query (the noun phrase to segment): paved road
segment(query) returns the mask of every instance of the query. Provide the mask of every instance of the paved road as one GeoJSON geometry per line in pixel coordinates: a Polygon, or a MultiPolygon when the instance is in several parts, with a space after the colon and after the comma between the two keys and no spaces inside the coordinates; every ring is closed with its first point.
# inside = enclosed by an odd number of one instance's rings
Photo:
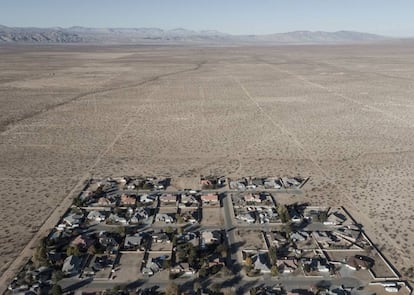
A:
{"type": "MultiPolygon", "coordinates": [[[[308,289],[311,287],[321,286],[338,287],[343,286],[349,288],[356,288],[362,285],[358,279],[354,278],[344,278],[334,279],[327,277],[294,277],[290,276],[272,277],[269,275],[251,278],[239,275],[233,276],[207,279],[200,282],[203,287],[208,288],[213,283],[217,283],[224,287],[233,287],[237,294],[244,294],[250,290],[253,286],[265,286],[272,287],[282,285],[286,290],[291,291],[297,289],[308,289]]],[[[86,289],[110,289],[119,285],[119,283],[112,281],[93,281],[74,279],[66,279],[62,285],[64,288],[78,288],[82,286],[86,289]]],[[[144,287],[147,288],[154,286],[158,286],[163,289],[167,287],[172,281],[166,280],[161,280],[155,277],[152,277],[125,284],[127,287],[133,290],[144,287]]],[[[187,290],[192,290],[194,283],[199,280],[196,277],[188,279],[177,279],[172,282],[183,287],[187,290]]]]}
{"type": "Polygon", "coordinates": [[[240,272],[241,267],[242,263],[237,243],[238,242],[236,236],[235,231],[236,233],[236,228],[233,223],[234,219],[234,214],[233,207],[231,199],[231,193],[227,193],[223,201],[224,214],[225,224],[225,228],[227,240],[230,252],[230,259],[228,259],[228,265],[235,273],[240,272]]]}

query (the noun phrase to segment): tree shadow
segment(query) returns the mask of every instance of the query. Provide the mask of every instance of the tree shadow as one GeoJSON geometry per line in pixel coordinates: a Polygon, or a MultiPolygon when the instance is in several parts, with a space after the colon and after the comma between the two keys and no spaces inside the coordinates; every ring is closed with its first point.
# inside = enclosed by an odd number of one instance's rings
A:
{"type": "Polygon", "coordinates": [[[135,281],[130,283],[125,286],[128,289],[135,289],[142,286],[142,284],[143,286],[145,282],[141,280],[137,280],[135,281]]]}
{"type": "Polygon", "coordinates": [[[71,292],[81,288],[89,284],[93,281],[93,280],[92,276],[91,278],[88,278],[81,281],[77,281],[72,284],[69,285],[64,288],[63,287],[63,292],[71,292]]]}

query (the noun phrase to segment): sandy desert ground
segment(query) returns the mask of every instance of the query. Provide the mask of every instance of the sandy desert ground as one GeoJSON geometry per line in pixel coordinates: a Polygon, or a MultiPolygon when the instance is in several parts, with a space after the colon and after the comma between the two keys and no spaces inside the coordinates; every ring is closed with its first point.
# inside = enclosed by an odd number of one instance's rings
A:
{"type": "Polygon", "coordinates": [[[23,249],[49,216],[68,194],[75,192],[87,176],[158,175],[172,176],[176,187],[197,186],[199,175],[217,174],[231,177],[253,175],[294,175],[311,176],[302,197],[324,205],[345,205],[365,227],[368,233],[400,271],[414,265],[414,203],[412,199],[414,191],[414,43],[373,45],[249,47],[143,46],[0,46],[0,184],[2,204],[0,208],[0,274],[4,272],[19,255],[29,255],[28,248],[22,253],[23,249]]]}

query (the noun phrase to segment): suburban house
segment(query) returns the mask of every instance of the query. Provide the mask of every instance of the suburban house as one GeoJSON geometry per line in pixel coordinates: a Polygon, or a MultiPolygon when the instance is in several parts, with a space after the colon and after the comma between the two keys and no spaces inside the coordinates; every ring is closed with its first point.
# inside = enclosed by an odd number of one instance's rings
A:
{"type": "Polygon", "coordinates": [[[222,187],[225,185],[226,179],[225,177],[206,176],[206,177],[201,176],[200,180],[201,188],[204,189],[214,189],[222,187]]]}
{"type": "Polygon", "coordinates": [[[219,199],[218,195],[214,193],[209,193],[211,194],[206,194],[201,196],[201,200],[204,206],[205,205],[217,205],[219,203],[219,199]]]}
{"type": "Polygon", "coordinates": [[[191,195],[187,195],[183,194],[182,196],[181,194],[180,200],[179,207],[197,207],[199,206],[199,202],[198,201],[195,197],[191,195]]]}
{"type": "Polygon", "coordinates": [[[159,232],[157,233],[153,233],[152,236],[152,241],[156,243],[170,242],[168,241],[170,241],[167,234],[163,232],[159,232]]]}
{"type": "Polygon", "coordinates": [[[114,237],[113,234],[106,232],[100,232],[99,234],[99,238],[98,240],[100,244],[104,249],[105,247],[105,253],[112,254],[114,254],[118,252],[119,250],[119,246],[120,246],[118,242],[114,237]]]}
{"type": "Polygon", "coordinates": [[[247,181],[244,179],[242,180],[232,181],[231,180],[229,184],[230,188],[230,189],[241,190],[241,191],[245,190],[247,185],[247,181]]]}
{"type": "Polygon", "coordinates": [[[264,187],[267,189],[280,189],[282,187],[281,184],[278,179],[270,178],[269,178],[264,181],[264,187]]]}
{"type": "Polygon", "coordinates": [[[176,202],[177,201],[177,197],[175,195],[171,194],[162,194],[159,198],[160,202],[163,204],[171,204],[176,202]]]}
{"type": "Polygon", "coordinates": [[[147,195],[149,194],[145,194],[141,196],[140,197],[140,202],[144,204],[152,204],[155,200],[156,198],[153,196],[147,195]]]}
{"type": "Polygon", "coordinates": [[[206,230],[201,233],[201,240],[202,244],[206,245],[213,244],[217,244],[221,242],[221,233],[218,231],[212,231],[206,230]]]}
{"type": "Polygon", "coordinates": [[[299,231],[301,232],[292,232],[290,235],[291,240],[294,242],[302,242],[308,239],[310,234],[304,231],[299,231]]]}
{"type": "Polygon", "coordinates": [[[113,213],[111,213],[107,220],[108,221],[114,222],[115,223],[119,223],[125,225],[128,223],[126,219],[127,218],[125,218],[113,213]]]}
{"type": "Polygon", "coordinates": [[[76,227],[80,225],[82,218],[83,220],[83,215],[77,214],[69,214],[63,218],[63,222],[67,225],[72,227],[76,227]]]}
{"type": "Polygon", "coordinates": [[[177,244],[189,242],[190,243],[195,247],[198,247],[200,243],[199,244],[199,240],[196,234],[194,233],[187,233],[177,237],[177,244]]]}
{"type": "Polygon", "coordinates": [[[252,260],[254,269],[259,270],[263,273],[270,273],[270,262],[268,258],[268,254],[266,252],[260,253],[260,252],[255,255],[252,256],[252,260]]]}
{"type": "Polygon", "coordinates": [[[251,212],[246,212],[248,213],[239,214],[236,218],[246,222],[250,224],[254,223],[256,220],[257,219],[253,216],[251,212]]]}
{"type": "Polygon", "coordinates": [[[130,223],[139,223],[140,221],[147,220],[149,217],[149,213],[147,208],[140,208],[134,213],[130,219],[130,223]]]}
{"type": "Polygon", "coordinates": [[[244,197],[245,202],[261,203],[262,201],[261,196],[258,194],[246,194],[244,197]]]}
{"type": "Polygon", "coordinates": [[[100,199],[99,197],[97,204],[100,206],[110,206],[114,204],[109,200],[109,199],[105,197],[101,197],[100,199]]]}
{"type": "Polygon", "coordinates": [[[159,221],[164,222],[168,224],[172,223],[174,222],[174,218],[171,216],[167,214],[159,213],[156,216],[156,221],[159,221]]]}
{"type": "Polygon", "coordinates": [[[123,248],[126,250],[138,250],[136,251],[142,250],[146,250],[141,246],[145,243],[144,242],[148,240],[149,235],[145,233],[141,232],[142,233],[136,233],[132,235],[126,235],[123,248]]]}
{"type": "Polygon", "coordinates": [[[98,211],[90,211],[87,216],[87,219],[91,221],[96,221],[100,222],[105,220],[106,218],[106,216],[102,213],[98,211]]]}
{"type": "Polygon", "coordinates": [[[151,276],[158,272],[162,270],[162,267],[160,263],[161,262],[155,261],[152,259],[145,265],[147,266],[143,267],[142,272],[144,275],[151,276]]]}
{"type": "Polygon", "coordinates": [[[195,272],[196,271],[192,268],[191,268],[189,264],[184,262],[182,262],[176,265],[172,268],[171,267],[171,272],[177,274],[189,275],[193,275],[195,272]]]}
{"type": "Polygon", "coordinates": [[[69,275],[70,276],[78,274],[80,272],[80,268],[81,260],[78,256],[70,255],[72,256],[69,256],[65,259],[62,267],[62,271],[65,275],[69,275]]]}
{"type": "Polygon", "coordinates": [[[87,249],[88,247],[92,245],[94,241],[90,238],[88,236],[82,235],[78,235],[69,245],[76,246],[79,248],[87,249]]]}
{"type": "Polygon", "coordinates": [[[291,273],[297,269],[298,267],[298,262],[296,258],[287,258],[287,257],[284,259],[277,260],[277,264],[279,272],[282,273],[291,273]]]}
{"type": "Polygon", "coordinates": [[[204,188],[212,188],[213,186],[213,181],[209,179],[202,179],[201,178],[200,183],[203,189],[204,188]]]}
{"type": "Polygon", "coordinates": [[[121,205],[135,205],[136,203],[136,198],[133,196],[131,196],[124,194],[122,195],[121,196],[121,205]]]}
{"type": "Polygon", "coordinates": [[[180,216],[181,216],[183,221],[186,222],[193,224],[198,222],[198,214],[197,210],[193,210],[195,211],[190,211],[181,213],[180,216]]]}

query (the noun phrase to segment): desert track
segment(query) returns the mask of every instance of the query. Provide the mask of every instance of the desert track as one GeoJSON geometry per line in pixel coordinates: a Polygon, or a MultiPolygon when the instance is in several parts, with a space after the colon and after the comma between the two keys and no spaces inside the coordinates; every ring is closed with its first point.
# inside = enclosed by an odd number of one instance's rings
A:
{"type": "Polygon", "coordinates": [[[174,187],[181,188],[197,185],[199,175],[212,173],[232,177],[254,175],[300,175],[312,177],[305,187],[304,200],[325,205],[350,204],[352,213],[366,225],[373,239],[401,272],[411,265],[414,226],[412,197],[414,178],[413,125],[412,107],[414,65],[406,62],[414,58],[409,44],[340,46],[219,47],[200,48],[196,46],[98,47],[20,47],[14,52],[7,48],[0,48],[0,53],[8,51],[0,61],[0,122],[2,132],[0,136],[0,184],[2,204],[0,215],[1,286],[11,277],[13,272],[29,256],[38,239],[53,226],[89,176],[148,175],[171,175],[174,187]]]}

